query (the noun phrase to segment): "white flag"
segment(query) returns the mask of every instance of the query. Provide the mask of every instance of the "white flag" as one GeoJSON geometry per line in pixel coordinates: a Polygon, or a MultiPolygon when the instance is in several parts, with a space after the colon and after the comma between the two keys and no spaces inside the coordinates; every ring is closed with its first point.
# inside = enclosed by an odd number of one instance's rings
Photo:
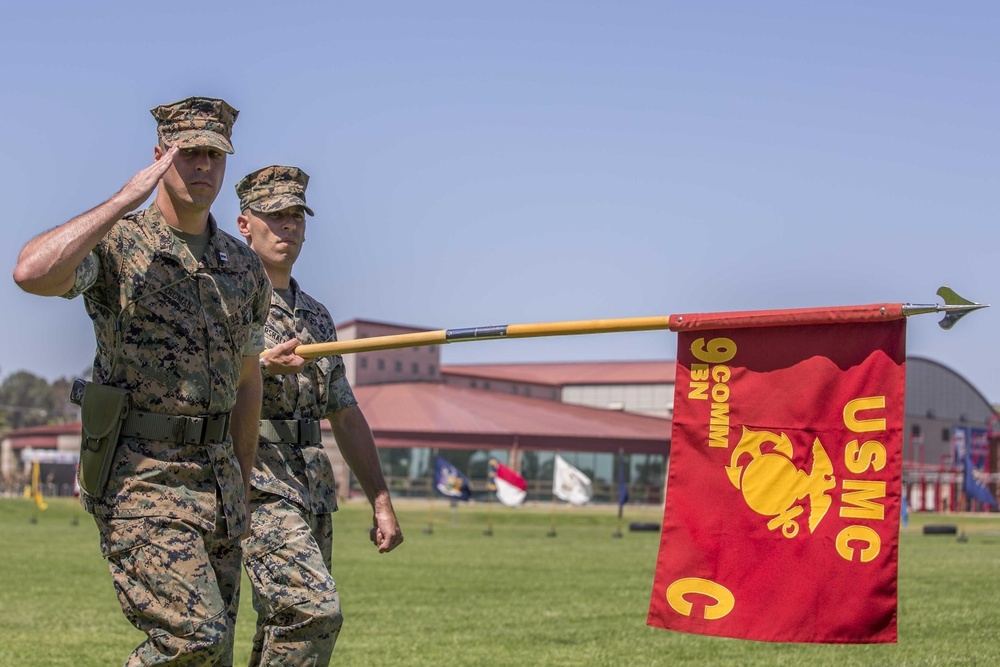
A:
{"type": "Polygon", "coordinates": [[[568,463],[558,455],[556,455],[554,469],[553,493],[558,498],[574,505],[582,505],[588,502],[592,496],[592,489],[591,480],[579,470],[568,463]]]}

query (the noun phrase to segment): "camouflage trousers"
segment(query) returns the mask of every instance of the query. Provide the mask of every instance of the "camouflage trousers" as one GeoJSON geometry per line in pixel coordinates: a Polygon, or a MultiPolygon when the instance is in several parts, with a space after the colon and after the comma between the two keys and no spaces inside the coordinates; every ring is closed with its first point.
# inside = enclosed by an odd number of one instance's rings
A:
{"type": "Polygon", "coordinates": [[[216,531],[208,532],[186,520],[166,517],[124,518],[95,517],[99,529],[102,553],[107,560],[120,605],[125,615],[134,626],[147,634],[147,639],[132,652],[124,665],[213,665],[231,667],[233,643],[241,577],[239,540],[227,537],[221,509],[216,531]]]}
{"type": "Polygon", "coordinates": [[[291,667],[325,665],[329,663],[343,621],[337,588],[331,574],[332,538],[332,518],[330,514],[314,514],[282,497],[252,489],[251,494],[251,535],[244,543],[244,564],[252,587],[254,608],[258,614],[250,665],[286,665],[291,667]]]}

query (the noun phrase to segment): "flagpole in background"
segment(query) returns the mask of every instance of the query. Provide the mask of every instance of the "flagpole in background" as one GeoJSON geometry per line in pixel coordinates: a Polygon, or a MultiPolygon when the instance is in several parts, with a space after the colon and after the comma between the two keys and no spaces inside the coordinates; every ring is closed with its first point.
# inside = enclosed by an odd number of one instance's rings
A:
{"type": "Polygon", "coordinates": [[[886,321],[927,313],[945,313],[938,326],[949,330],[960,319],[972,311],[990,306],[966,300],[948,287],[942,286],[936,292],[946,303],[940,304],[882,303],[866,305],[692,314],[520,324],[497,325],[429,331],[300,345],[295,349],[295,353],[305,358],[313,358],[343,354],[484,340],[661,330],[680,331],[704,328],[737,328],[763,325],[777,319],[792,324],[807,324],[820,317],[828,323],[839,318],[852,321],[886,321]]]}
{"type": "MultiPolygon", "coordinates": [[[[433,534],[433,521],[435,497],[436,473],[436,468],[431,473],[431,480],[429,486],[428,498],[429,504],[429,511],[428,524],[423,532],[428,535],[433,534]]],[[[438,451],[435,447],[432,452],[432,456],[436,458],[438,451]]]]}
{"type": "Polygon", "coordinates": [[[557,473],[557,467],[556,460],[561,457],[558,451],[553,460],[552,500],[551,513],[551,525],[547,537],[557,537],[556,524],[556,506],[557,502],[556,487],[558,482],[557,473]]]}
{"type": "Polygon", "coordinates": [[[611,536],[614,538],[623,538],[622,528],[623,514],[623,508],[628,499],[628,492],[624,472],[624,449],[620,447],[618,458],[617,474],[618,488],[618,502],[617,525],[616,532],[611,536]]]}
{"type": "Polygon", "coordinates": [[[38,522],[38,512],[46,510],[48,506],[44,499],[40,485],[40,461],[36,458],[33,462],[32,467],[31,490],[31,494],[35,507],[31,521],[33,524],[38,522]]]}
{"type": "Polygon", "coordinates": [[[492,515],[493,503],[493,484],[488,483],[487,494],[488,499],[487,512],[487,527],[483,534],[488,537],[493,535],[493,519],[492,515]]]}

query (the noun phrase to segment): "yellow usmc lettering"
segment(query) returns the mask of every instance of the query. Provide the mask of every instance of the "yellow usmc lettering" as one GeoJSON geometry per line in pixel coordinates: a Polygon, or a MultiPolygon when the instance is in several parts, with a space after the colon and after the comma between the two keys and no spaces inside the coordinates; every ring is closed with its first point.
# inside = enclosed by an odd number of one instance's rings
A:
{"type": "Polygon", "coordinates": [[[696,593],[710,598],[713,602],[704,606],[703,614],[706,620],[717,620],[729,614],[735,606],[735,598],[732,592],[722,585],[712,581],[700,578],[686,578],[675,581],[667,588],[666,595],[667,601],[674,610],[685,616],[690,616],[694,606],[684,596],[690,593],[696,593]]]}
{"type": "MultiPolygon", "coordinates": [[[[884,499],[886,494],[886,483],[882,480],[842,480],[842,504],[838,516],[845,518],[878,521],[884,521],[884,506],[877,501],[884,499]]],[[[870,562],[880,554],[881,543],[879,535],[871,526],[851,525],[841,530],[836,539],[836,550],[841,557],[851,562],[857,554],[862,563],[870,562]],[[854,542],[864,545],[856,550],[853,546],[854,542]]],[[[844,452],[844,461],[846,468],[857,475],[871,470],[881,471],[887,463],[887,454],[885,446],[877,440],[866,440],[861,446],[856,438],[846,444],[844,452]]],[[[868,433],[886,431],[887,421],[884,417],[859,418],[858,412],[877,410],[884,411],[886,403],[885,396],[873,396],[851,400],[844,406],[843,419],[846,428],[855,433],[868,433]]]]}

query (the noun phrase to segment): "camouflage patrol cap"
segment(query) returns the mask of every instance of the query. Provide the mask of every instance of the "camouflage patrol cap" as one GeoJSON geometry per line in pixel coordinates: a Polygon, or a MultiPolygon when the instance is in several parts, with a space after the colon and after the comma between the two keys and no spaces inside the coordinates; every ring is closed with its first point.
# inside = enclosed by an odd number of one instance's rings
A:
{"type": "Polygon", "coordinates": [[[240,200],[240,211],[249,209],[263,213],[271,213],[295,206],[301,206],[311,217],[315,213],[306,205],[305,192],[309,179],[308,174],[296,167],[273,165],[258,170],[247,175],[235,187],[240,200]]]}
{"type": "Polygon", "coordinates": [[[233,125],[240,112],[221,99],[201,97],[191,97],[180,101],[156,107],[150,111],[158,123],[157,134],[168,146],[176,145],[181,148],[210,147],[232,154],[234,150],[230,141],[233,125]]]}

